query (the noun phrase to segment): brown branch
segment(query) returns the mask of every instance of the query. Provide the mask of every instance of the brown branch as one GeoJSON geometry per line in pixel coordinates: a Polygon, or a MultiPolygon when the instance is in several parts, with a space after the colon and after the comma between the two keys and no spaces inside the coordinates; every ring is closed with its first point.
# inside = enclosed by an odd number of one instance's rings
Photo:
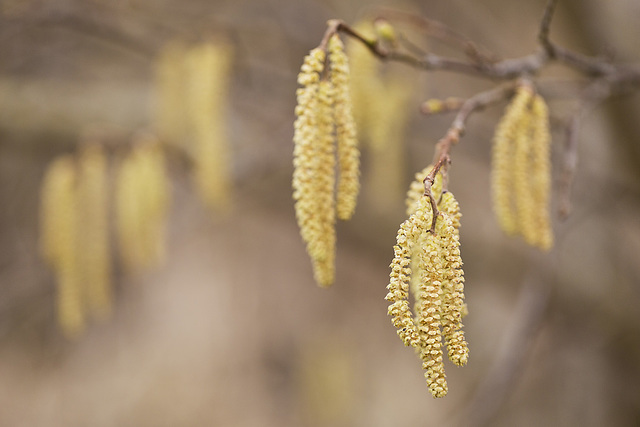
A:
{"type": "MultiPolygon", "coordinates": [[[[434,166],[423,181],[425,189],[424,194],[429,197],[433,214],[431,227],[429,231],[434,234],[439,212],[436,201],[431,190],[437,174],[440,170],[444,168],[445,172],[451,162],[450,155],[451,147],[458,143],[466,128],[466,123],[470,115],[474,112],[482,109],[489,105],[504,99],[508,97],[514,90],[517,83],[514,82],[495,88],[477,94],[463,102],[453,121],[451,126],[445,135],[436,145],[435,149],[434,166]]],[[[443,173],[443,181],[447,178],[445,173],[443,173]]],[[[446,185],[443,185],[443,191],[446,191],[446,185]]]]}
{"type": "Polygon", "coordinates": [[[589,77],[613,76],[625,74],[627,83],[640,86],[640,67],[617,66],[597,57],[591,57],[574,52],[553,43],[549,37],[551,23],[557,0],[549,0],[544,11],[537,39],[543,48],[539,51],[522,57],[497,61],[492,60],[487,54],[481,52],[468,38],[453,31],[443,24],[401,12],[394,12],[383,8],[383,13],[386,17],[399,18],[424,28],[437,38],[446,40],[459,47],[471,59],[467,61],[438,55],[431,53],[416,55],[415,48],[413,53],[402,52],[393,47],[365,38],[344,22],[336,20],[329,22],[331,32],[339,31],[359,40],[375,55],[382,60],[400,62],[416,68],[432,71],[441,70],[473,75],[486,78],[508,80],[528,75],[535,75],[551,60],[559,62],[589,77]]]}
{"type": "Polygon", "coordinates": [[[330,20],[320,47],[325,49],[330,37],[337,32],[341,32],[360,41],[376,56],[382,60],[399,62],[429,71],[444,70],[493,79],[512,80],[511,84],[477,94],[460,104],[451,127],[436,146],[433,168],[424,180],[425,194],[429,196],[433,212],[432,225],[430,231],[434,232],[438,214],[437,204],[431,191],[436,174],[451,163],[450,150],[459,140],[463,133],[470,114],[492,103],[505,98],[513,91],[516,79],[528,81],[551,61],[557,61],[586,75],[597,80],[586,88],[582,98],[583,105],[571,120],[567,129],[567,145],[562,187],[565,195],[561,210],[565,215],[569,210],[568,197],[577,161],[577,127],[586,109],[615,93],[636,89],[640,84],[640,66],[615,66],[601,58],[589,57],[558,46],[551,41],[549,36],[551,23],[558,0],[549,0],[544,10],[537,39],[543,48],[539,51],[522,57],[492,62],[487,59],[471,41],[440,23],[400,12],[384,10],[386,16],[411,22],[436,37],[460,46],[471,60],[463,60],[426,53],[415,54],[419,49],[412,48],[409,53],[399,51],[396,44],[382,43],[375,39],[367,39],[341,20],[330,20]]]}
{"type": "Polygon", "coordinates": [[[549,0],[545,8],[541,22],[539,31],[538,36],[538,40],[546,52],[549,57],[553,57],[555,52],[549,38],[550,28],[551,23],[552,19],[558,0],[549,0]]]}
{"type": "Polygon", "coordinates": [[[469,38],[455,31],[448,26],[438,21],[419,16],[409,13],[382,7],[376,9],[378,16],[391,21],[404,21],[416,27],[431,36],[453,47],[460,47],[464,53],[475,63],[488,63],[496,61],[496,56],[481,48],[469,38]]]}
{"type": "Polygon", "coordinates": [[[599,76],[616,73],[618,68],[600,58],[589,57],[558,46],[551,41],[549,35],[551,22],[558,0],[549,0],[545,8],[542,19],[538,36],[538,40],[549,58],[557,60],[589,76],[599,76]]]}

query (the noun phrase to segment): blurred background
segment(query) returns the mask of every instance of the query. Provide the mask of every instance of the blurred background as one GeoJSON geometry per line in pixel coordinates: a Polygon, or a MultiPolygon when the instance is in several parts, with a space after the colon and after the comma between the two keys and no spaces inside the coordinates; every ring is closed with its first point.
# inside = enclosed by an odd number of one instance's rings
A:
{"type": "MultiPolygon", "coordinates": [[[[446,362],[449,395],[436,401],[429,394],[418,358],[401,344],[387,315],[386,288],[397,227],[404,219],[404,192],[414,174],[431,162],[434,145],[450,125],[451,115],[421,117],[418,107],[426,98],[467,97],[494,84],[484,79],[443,72],[419,73],[400,65],[387,66],[413,83],[404,126],[398,132],[400,168],[376,168],[373,154],[363,147],[363,193],[354,219],[338,226],[337,280],[331,290],[317,288],[296,223],[291,196],[292,142],[297,72],[305,54],[319,43],[330,17],[354,23],[378,6],[391,6],[444,22],[500,57],[518,57],[536,50],[536,32],[545,1],[298,1],[288,0],[196,1],[149,0],[83,1],[2,0],[0,7],[0,403],[0,426],[411,426],[451,425],[534,426],[631,426],[640,425],[640,98],[635,94],[607,101],[589,114],[580,130],[579,162],[572,196],[573,214],[565,221],[555,221],[556,247],[544,255],[501,233],[492,215],[489,193],[490,137],[505,105],[499,104],[471,117],[465,138],[454,149],[449,186],[462,206],[461,250],[465,263],[469,365],[460,369],[446,362]],[[71,341],[61,334],[55,320],[56,277],[38,254],[38,225],[41,183],[47,166],[59,154],[73,153],[87,131],[97,132],[109,147],[127,147],[136,131],[152,128],[157,100],[154,69],[162,45],[177,38],[189,39],[210,33],[223,34],[233,48],[227,120],[231,145],[232,206],[226,214],[209,211],[190,187],[188,165],[170,159],[171,194],[166,261],[158,267],[129,275],[114,263],[114,307],[110,321],[92,323],[82,337],[71,341]],[[401,192],[379,186],[380,182],[400,182],[401,192]]],[[[627,0],[561,0],[552,27],[552,39],[579,52],[633,62],[640,62],[640,3],[627,0]]],[[[575,110],[576,83],[552,85],[547,94],[552,114],[554,167],[562,162],[564,120],[575,110]]],[[[554,64],[541,77],[560,81],[582,78],[554,64]]],[[[441,54],[454,54],[446,46],[417,41],[441,54]]]]}

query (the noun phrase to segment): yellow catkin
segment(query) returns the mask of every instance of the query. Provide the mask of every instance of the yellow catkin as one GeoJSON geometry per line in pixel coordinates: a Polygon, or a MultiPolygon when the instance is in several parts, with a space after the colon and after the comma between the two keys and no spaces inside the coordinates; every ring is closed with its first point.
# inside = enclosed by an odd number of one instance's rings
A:
{"type": "MultiPolygon", "coordinates": [[[[429,234],[420,249],[420,254],[418,266],[420,278],[417,297],[421,301],[417,314],[421,343],[419,354],[429,389],[434,397],[443,397],[448,391],[444,369],[442,344],[441,319],[441,304],[442,284],[444,277],[441,243],[442,236],[437,231],[435,235],[429,234]]],[[[424,195],[418,202],[418,213],[430,205],[428,197],[424,195]]],[[[437,223],[439,227],[446,220],[442,214],[437,223]]],[[[431,225],[430,221],[426,221],[423,225],[423,229],[428,229],[431,225]]]]}
{"type": "Polygon", "coordinates": [[[323,287],[331,285],[334,279],[335,235],[334,227],[335,221],[334,187],[335,179],[335,154],[333,140],[333,116],[332,112],[333,88],[328,81],[320,82],[320,74],[324,70],[325,52],[320,49],[314,49],[306,56],[297,81],[302,86],[297,92],[298,103],[295,111],[297,118],[294,124],[294,167],[293,182],[296,216],[302,237],[307,246],[307,251],[312,261],[316,282],[323,287]]]}
{"type": "Polygon", "coordinates": [[[164,142],[181,146],[185,143],[185,139],[189,136],[187,118],[187,108],[185,95],[187,79],[186,80],[185,58],[186,46],[181,42],[173,41],[163,47],[154,65],[155,81],[154,127],[158,135],[164,142]]]}
{"type": "Polygon", "coordinates": [[[368,199],[372,201],[376,209],[383,212],[391,207],[402,203],[402,196],[406,184],[405,180],[406,160],[405,132],[410,116],[408,107],[413,92],[404,81],[391,80],[379,88],[376,94],[372,94],[369,106],[371,121],[366,133],[369,151],[369,168],[366,178],[369,191],[368,199]]]}
{"type": "Polygon", "coordinates": [[[335,252],[336,240],[335,229],[336,215],[334,198],[335,176],[335,147],[333,139],[334,122],[332,113],[334,92],[332,84],[328,81],[320,81],[318,92],[317,116],[318,120],[318,137],[314,151],[317,164],[314,191],[314,195],[318,204],[316,214],[320,223],[319,227],[321,231],[313,245],[309,249],[314,262],[314,275],[317,282],[322,286],[327,286],[333,283],[335,274],[335,252]]]}
{"type": "Polygon", "coordinates": [[[549,197],[551,182],[550,150],[549,146],[551,140],[549,128],[548,108],[543,98],[538,95],[534,97],[531,109],[533,125],[532,129],[531,168],[530,174],[531,178],[532,195],[534,210],[533,224],[536,231],[536,238],[533,244],[544,250],[549,250],[553,244],[553,235],[550,218],[549,197]]]}
{"type": "Polygon", "coordinates": [[[390,282],[387,287],[388,291],[385,299],[391,303],[388,309],[388,313],[392,318],[392,324],[398,329],[397,333],[406,346],[420,348],[420,335],[409,305],[409,285],[412,275],[411,262],[414,252],[421,253],[420,243],[423,234],[429,226],[426,224],[431,222],[431,212],[430,205],[421,205],[407,220],[402,223],[398,231],[394,248],[394,258],[391,264],[390,282]]]}
{"type": "Polygon", "coordinates": [[[72,339],[79,337],[85,329],[85,314],[83,306],[82,289],[82,279],[79,263],[77,239],[78,230],[76,180],[76,168],[73,158],[69,156],[63,156],[53,161],[47,171],[43,181],[41,197],[41,249],[45,258],[54,271],[57,283],[57,295],[56,302],[58,323],[64,335],[72,339]]]}
{"type": "MultiPolygon", "coordinates": [[[[400,196],[404,189],[405,154],[404,133],[410,117],[409,108],[411,98],[415,92],[415,87],[408,86],[406,77],[399,74],[396,69],[381,70],[379,62],[366,46],[356,40],[349,40],[347,49],[352,70],[351,84],[354,115],[362,145],[370,150],[368,171],[365,178],[367,182],[367,198],[376,210],[383,213],[389,211],[391,207],[401,203],[400,196]]],[[[382,35],[375,31],[371,22],[360,22],[353,28],[366,38],[373,39],[382,35]]]]}
{"type": "Polygon", "coordinates": [[[350,91],[349,64],[347,56],[344,51],[344,46],[337,34],[330,38],[328,46],[330,65],[330,79],[335,88],[335,105],[334,109],[339,170],[340,172],[337,188],[336,203],[337,214],[339,218],[345,220],[350,219],[355,210],[359,187],[359,154],[355,123],[352,110],[352,104],[350,91]]]}
{"type": "MultiPolygon", "coordinates": [[[[461,320],[466,309],[464,302],[464,279],[459,244],[460,209],[452,193],[443,192],[437,205],[440,211],[434,234],[429,231],[432,224],[431,203],[422,186],[422,194],[415,188],[410,189],[408,199],[412,200],[409,219],[403,222],[398,232],[386,299],[391,303],[388,310],[398,334],[405,345],[414,347],[420,357],[429,389],[434,397],[444,397],[448,392],[443,359],[443,337],[448,351],[449,358],[455,365],[464,366],[468,359],[468,347],[463,334],[461,320]],[[409,306],[409,294],[413,297],[415,304],[415,317],[409,306]]],[[[416,181],[422,183],[422,179],[432,169],[428,167],[416,176],[416,181]]],[[[442,179],[434,187],[434,191],[442,193],[442,179]]]]}
{"type": "Polygon", "coordinates": [[[134,147],[120,165],[116,180],[116,216],[121,258],[127,269],[135,271],[158,264],[164,259],[166,250],[165,233],[170,193],[163,150],[158,141],[150,135],[143,135],[134,142],[134,147]]]}
{"type": "MultiPolygon", "coordinates": [[[[378,65],[377,60],[367,47],[357,40],[349,39],[347,46],[347,51],[352,72],[352,78],[350,79],[354,118],[362,138],[366,133],[366,129],[369,129],[372,122],[369,107],[371,100],[379,90],[381,84],[378,75],[378,65]]],[[[368,39],[373,39],[375,34],[372,22],[362,21],[354,25],[354,30],[368,39]]]]}
{"type": "Polygon", "coordinates": [[[143,262],[142,258],[144,234],[140,225],[141,209],[140,191],[137,173],[138,165],[136,155],[136,148],[134,147],[121,162],[117,171],[115,189],[116,221],[120,257],[124,265],[126,270],[136,270],[143,262]]]}
{"type": "MultiPolygon", "coordinates": [[[[424,194],[424,178],[433,170],[433,165],[429,165],[421,171],[416,173],[414,179],[411,183],[405,200],[407,216],[411,216],[417,208],[419,202],[422,198],[424,194]]],[[[417,289],[420,283],[420,274],[414,274],[411,278],[410,285],[416,307],[421,304],[419,293],[417,289]]],[[[442,175],[439,171],[435,177],[434,183],[431,189],[433,195],[436,201],[439,200],[442,192],[442,175]]],[[[411,269],[418,272],[418,258],[415,252],[411,255],[411,269]]],[[[423,232],[418,243],[421,246],[425,246],[427,234],[423,232]]]]}
{"type": "Polygon", "coordinates": [[[79,172],[78,187],[78,238],[80,263],[82,271],[82,278],[84,285],[86,303],[90,312],[99,319],[104,319],[110,315],[112,300],[111,277],[111,266],[108,223],[108,194],[107,159],[102,145],[94,143],[85,143],[80,151],[78,163],[79,172]]]}
{"type": "Polygon", "coordinates": [[[349,67],[342,43],[337,35],[332,35],[327,44],[328,58],[324,48],[315,48],[306,56],[297,80],[302,87],[297,90],[296,120],[294,124],[294,152],[293,197],[295,201],[296,216],[302,237],[307,246],[307,251],[311,258],[316,282],[325,288],[333,283],[335,276],[335,223],[337,218],[347,220],[354,214],[359,188],[359,153],[357,145],[356,130],[351,108],[351,96],[349,92],[349,67]],[[336,162],[339,175],[336,186],[336,162]],[[330,67],[325,70],[326,60],[330,67]]]}
{"type": "Polygon", "coordinates": [[[516,140],[522,133],[523,117],[526,121],[527,113],[527,106],[532,97],[532,90],[526,86],[520,86],[497,126],[493,140],[492,161],[492,190],[494,211],[501,227],[505,233],[512,235],[516,234],[519,228],[515,211],[512,186],[516,178],[517,170],[514,165],[514,156],[516,140]]]}
{"type": "Polygon", "coordinates": [[[230,205],[231,187],[231,158],[226,125],[226,105],[228,98],[229,79],[231,68],[231,48],[222,43],[205,42],[192,47],[186,52],[185,63],[187,75],[187,109],[193,137],[191,153],[194,164],[193,179],[198,193],[205,205],[217,211],[228,209],[230,205]]]}
{"type": "Polygon", "coordinates": [[[464,276],[460,251],[459,235],[460,219],[461,215],[458,203],[451,192],[444,192],[439,208],[448,219],[437,224],[436,230],[442,237],[443,262],[442,303],[441,311],[443,332],[449,359],[458,366],[462,366],[467,363],[469,351],[462,329],[461,319],[466,308],[464,301],[464,276]]]}
{"type": "Polygon", "coordinates": [[[529,103],[518,124],[518,130],[514,140],[514,151],[512,159],[513,175],[512,190],[515,203],[515,213],[517,224],[518,232],[528,244],[534,245],[537,238],[537,232],[535,224],[535,212],[536,208],[533,200],[531,176],[531,159],[533,127],[533,122],[529,103]]]}

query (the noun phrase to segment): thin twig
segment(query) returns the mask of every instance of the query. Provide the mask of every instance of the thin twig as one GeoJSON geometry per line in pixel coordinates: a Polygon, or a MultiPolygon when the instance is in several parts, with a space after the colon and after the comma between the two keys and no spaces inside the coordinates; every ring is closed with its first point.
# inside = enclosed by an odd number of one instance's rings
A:
{"type": "Polygon", "coordinates": [[[438,21],[419,16],[409,13],[382,7],[375,9],[379,16],[392,21],[404,21],[418,28],[433,37],[449,45],[456,47],[460,47],[464,53],[475,63],[487,63],[494,62],[498,59],[494,55],[481,48],[469,38],[455,31],[448,26],[438,21]]]}
{"type": "MultiPolygon", "coordinates": [[[[482,109],[489,105],[504,99],[508,97],[513,91],[517,83],[513,82],[496,88],[479,93],[463,102],[453,121],[452,125],[447,132],[445,136],[436,145],[434,161],[434,166],[423,181],[425,189],[424,194],[429,197],[433,214],[431,227],[429,231],[434,234],[439,211],[431,189],[437,174],[442,168],[447,168],[451,161],[450,156],[451,147],[457,143],[464,132],[466,127],[466,123],[470,115],[474,112],[482,109]]],[[[442,190],[446,190],[445,186],[442,190]]]]}
{"type": "Polygon", "coordinates": [[[542,46],[549,57],[553,58],[555,53],[555,52],[549,38],[550,28],[551,23],[552,19],[558,0],[549,0],[545,8],[541,22],[539,31],[538,36],[538,40],[542,46]]]}

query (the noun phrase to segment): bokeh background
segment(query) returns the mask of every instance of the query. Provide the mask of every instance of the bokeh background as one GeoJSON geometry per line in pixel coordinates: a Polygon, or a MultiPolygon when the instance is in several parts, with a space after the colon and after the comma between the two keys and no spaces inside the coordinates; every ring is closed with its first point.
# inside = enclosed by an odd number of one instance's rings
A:
{"type": "MultiPolygon", "coordinates": [[[[535,51],[537,26],[544,2],[433,0],[399,2],[283,0],[204,1],[146,0],[86,1],[1,0],[0,11],[0,426],[382,426],[481,425],[504,426],[631,426],[640,424],[640,97],[631,94],[605,103],[590,114],[580,130],[579,160],[570,219],[555,222],[557,246],[546,256],[502,235],[492,217],[489,190],[490,139],[504,103],[471,117],[465,138],[454,148],[450,187],[463,207],[462,245],[469,316],[464,320],[472,357],[464,369],[446,365],[450,395],[437,401],[430,396],[417,357],[400,343],[386,313],[385,292],[396,229],[405,216],[402,197],[372,188],[367,152],[363,152],[363,195],[354,219],[338,226],[337,281],[329,291],[317,287],[296,225],[290,185],[296,75],[306,52],[320,43],[327,18],[341,18],[352,24],[376,6],[392,6],[442,21],[501,57],[516,57],[535,51]],[[169,257],[161,267],[136,275],[116,273],[116,305],[111,321],[93,325],[81,339],[72,342],[61,335],[55,323],[55,279],[38,254],[39,190],[46,165],[57,155],[74,151],[86,129],[98,129],[110,144],[129,144],[131,135],[153,123],[154,60],[162,44],[176,37],[191,37],[208,31],[223,32],[235,47],[229,107],[234,207],[225,216],[209,212],[192,192],[184,166],[171,169],[173,199],[169,232],[169,257]]],[[[640,4],[630,0],[560,0],[551,38],[570,48],[623,61],[639,62],[640,4]]],[[[467,96],[495,84],[479,78],[439,72],[407,74],[415,83],[415,98],[403,136],[403,183],[431,161],[434,143],[443,135],[452,117],[420,117],[418,103],[430,97],[467,96]]],[[[562,160],[563,121],[573,111],[576,83],[549,92],[554,127],[554,165],[562,160]]],[[[553,65],[544,76],[562,80],[582,78],[553,65]]],[[[452,52],[435,43],[431,48],[446,55],[452,52]]]]}

